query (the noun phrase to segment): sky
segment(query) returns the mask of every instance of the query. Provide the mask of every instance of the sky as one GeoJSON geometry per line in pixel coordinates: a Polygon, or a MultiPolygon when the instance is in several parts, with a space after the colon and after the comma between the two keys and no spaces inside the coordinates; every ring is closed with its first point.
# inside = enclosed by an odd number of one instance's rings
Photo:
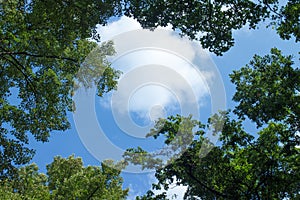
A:
{"type": "MultiPolygon", "coordinates": [[[[53,132],[48,143],[39,143],[31,140],[32,148],[36,149],[36,154],[33,160],[39,166],[41,171],[45,172],[45,166],[52,162],[54,156],[59,155],[66,157],[73,154],[78,157],[82,157],[85,165],[98,165],[103,159],[112,159],[119,160],[126,148],[140,146],[151,152],[155,152],[163,148],[163,142],[144,137],[159,117],[164,118],[171,114],[180,114],[185,116],[191,113],[195,119],[199,119],[205,123],[208,116],[217,111],[232,108],[235,104],[231,100],[235,89],[228,76],[232,71],[240,68],[249,62],[254,54],[267,55],[272,47],[276,47],[282,50],[285,55],[291,54],[295,55],[295,62],[299,64],[298,46],[292,41],[281,40],[274,30],[265,28],[265,24],[261,24],[259,30],[250,30],[246,27],[238,31],[234,31],[235,45],[221,57],[215,55],[201,48],[200,44],[180,37],[168,27],[158,29],[154,32],[143,30],[135,20],[126,17],[122,17],[103,27],[97,27],[103,41],[113,40],[116,54],[108,58],[114,68],[122,71],[117,90],[109,93],[100,98],[95,95],[95,88],[89,89],[82,88],[77,91],[74,99],[76,106],[76,112],[68,115],[72,128],[65,132],[53,132]]],[[[124,180],[124,188],[130,188],[128,199],[133,199],[137,195],[141,195],[151,188],[151,184],[156,181],[153,171],[142,171],[137,167],[131,166],[121,173],[124,180]]],[[[186,186],[174,186],[168,193],[169,198],[174,194],[178,195],[176,199],[182,199],[186,186]]],[[[248,123],[247,128],[250,131],[255,131],[255,127],[248,123]]],[[[210,137],[213,142],[217,144],[217,137],[210,137]]]]}

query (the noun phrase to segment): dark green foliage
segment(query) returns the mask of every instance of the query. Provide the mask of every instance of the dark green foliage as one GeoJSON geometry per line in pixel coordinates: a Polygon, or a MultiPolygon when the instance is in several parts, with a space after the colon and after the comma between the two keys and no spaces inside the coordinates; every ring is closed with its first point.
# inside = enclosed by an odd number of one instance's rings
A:
{"type": "MultiPolygon", "coordinates": [[[[249,0],[221,0],[209,1],[165,0],[126,0],[122,1],[108,0],[101,1],[93,0],[78,1],[64,0],[34,0],[30,1],[12,0],[3,0],[0,5],[0,174],[0,178],[16,176],[12,185],[3,182],[0,191],[6,199],[22,199],[27,195],[31,198],[51,198],[48,189],[59,198],[72,198],[89,194],[91,188],[100,193],[97,184],[102,170],[117,174],[115,181],[103,183],[106,186],[119,181],[117,172],[113,172],[104,166],[100,169],[92,167],[83,168],[81,161],[72,158],[65,160],[58,158],[48,168],[49,172],[48,177],[37,172],[36,166],[32,165],[19,169],[15,167],[29,162],[35,152],[28,147],[29,133],[38,141],[47,142],[52,131],[64,131],[70,127],[66,113],[74,109],[72,95],[79,85],[87,87],[97,85],[99,96],[115,88],[120,72],[111,68],[104,56],[114,54],[112,43],[108,42],[97,48],[95,43],[87,40],[88,36],[97,41],[101,38],[96,32],[96,24],[105,25],[109,17],[124,14],[136,18],[144,28],[154,28],[171,24],[174,30],[180,30],[182,34],[200,41],[203,47],[220,56],[234,45],[232,31],[240,29],[247,24],[254,29],[260,21],[269,20],[283,40],[294,37],[297,43],[300,37],[299,13],[300,5],[299,0],[290,0],[280,8],[278,0],[260,0],[255,3],[249,0]],[[20,184],[30,178],[26,189],[20,184]],[[75,194],[69,192],[69,188],[79,192],[75,194]],[[87,174],[85,179],[80,178],[82,174],[87,174]],[[59,171],[56,166],[65,169],[59,171]],[[95,185],[89,185],[90,179],[95,185]],[[68,162],[72,162],[72,170],[68,162]]],[[[175,116],[160,120],[148,136],[158,137],[165,136],[167,148],[162,154],[173,152],[176,159],[172,159],[166,167],[162,168],[162,160],[154,155],[150,155],[141,148],[131,149],[124,155],[127,160],[137,164],[142,164],[144,168],[159,168],[156,175],[160,182],[153,187],[159,189],[162,185],[166,190],[170,181],[176,176],[178,182],[189,186],[186,197],[191,199],[197,196],[203,199],[266,199],[299,198],[299,147],[299,136],[295,135],[299,128],[300,109],[299,104],[299,68],[292,68],[293,62],[291,56],[283,56],[280,51],[274,48],[269,55],[262,57],[256,55],[249,65],[231,74],[232,82],[238,87],[234,99],[238,104],[234,112],[242,120],[248,117],[260,127],[265,128],[255,133],[247,133],[243,128],[240,121],[230,120],[227,114],[212,117],[206,127],[199,122],[188,117],[175,116]],[[204,135],[210,133],[216,134],[221,131],[222,146],[214,148],[204,135]],[[177,149],[183,150],[184,154],[178,154],[177,149]],[[252,138],[254,134],[260,135],[257,139],[252,138]]],[[[153,193],[149,192],[143,199],[152,199],[153,193]]],[[[165,199],[165,193],[153,199],[165,199]]],[[[118,188],[114,194],[124,195],[118,188]]],[[[100,190],[109,196],[113,194],[100,190]]],[[[121,196],[112,196],[115,200],[121,196]]]]}
{"type": "Polygon", "coordinates": [[[281,9],[281,14],[277,15],[276,19],[278,19],[278,22],[277,31],[281,38],[285,39],[289,39],[293,36],[295,37],[295,41],[298,42],[300,41],[300,19],[299,21],[300,15],[300,4],[299,0],[290,0],[287,4],[286,6],[281,9]]]}
{"type": "MultiPolygon", "coordinates": [[[[74,79],[86,57],[97,45],[93,42],[89,42],[86,38],[91,37],[95,39],[99,39],[95,31],[96,24],[105,24],[109,17],[117,15],[119,8],[115,1],[98,1],[94,0],[82,1],[58,1],[54,0],[46,1],[34,0],[30,1],[10,0],[1,1],[0,10],[0,97],[0,177],[14,175],[15,167],[29,162],[35,152],[28,147],[28,133],[32,134],[36,140],[44,142],[48,141],[51,131],[64,131],[70,127],[67,117],[67,111],[73,111],[72,95],[74,91],[74,79]]],[[[109,91],[115,87],[118,74],[115,70],[103,75],[106,82],[97,82],[99,88],[108,87],[100,93],[109,91]]],[[[112,43],[108,43],[109,48],[103,48],[99,60],[103,61],[106,55],[111,55],[112,51],[103,51],[112,49],[112,43]]],[[[102,62],[102,72],[105,67],[111,69],[108,63],[102,62]]],[[[89,63],[92,65],[97,63],[89,63]]]]}
{"type": "MultiPolygon", "coordinates": [[[[67,111],[72,111],[74,107],[71,97],[78,85],[74,85],[74,79],[79,69],[85,68],[81,72],[88,76],[84,78],[77,76],[77,80],[82,81],[84,86],[97,85],[99,96],[115,88],[120,73],[112,69],[109,63],[102,59],[87,64],[91,66],[86,67],[86,57],[96,45],[96,44],[85,39],[90,37],[97,41],[101,40],[95,29],[96,24],[105,25],[109,17],[123,14],[134,17],[146,28],[153,28],[170,24],[177,30],[193,39],[201,40],[202,46],[219,55],[228,50],[234,43],[232,31],[242,28],[248,23],[251,28],[255,28],[260,21],[271,18],[280,36],[286,40],[293,36],[299,41],[299,1],[291,0],[280,8],[276,0],[254,2],[250,1],[184,1],[151,1],[145,0],[141,1],[129,0],[122,1],[108,0],[103,1],[91,0],[82,1],[56,0],[43,1],[39,0],[28,1],[14,0],[4,0],[0,5],[0,100],[0,126],[1,130],[0,141],[0,156],[1,160],[0,177],[14,174],[15,166],[27,163],[35,153],[28,146],[28,133],[32,134],[38,141],[47,142],[51,132],[55,130],[62,131],[68,129],[70,125],[66,117],[67,111]]],[[[101,56],[109,55],[113,53],[109,43],[100,47],[110,51],[102,51],[101,56]]]]}
{"type": "Polygon", "coordinates": [[[299,0],[291,0],[279,9],[279,0],[263,1],[259,0],[257,4],[249,0],[217,0],[213,1],[205,0],[168,0],[164,1],[154,0],[125,0],[126,4],[125,11],[125,15],[132,16],[138,20],[144,28],[148,28],[153,29],[159,26],[163,26],[172,25],[174,30],[180,30],[182,34],[194,39],[199,40],[204,48],[208,48],[212,52],[220,56],[234,45],[234,40],[231,31],[240,29],[249,23],[249,28],[255,29],[259,22],[271,18],[271,24],[275,24],[278,32],[281,37],[288,40],[293,34],[296,38],[296,41],[299,41],[300,26],[299,25],[299,0]]]}

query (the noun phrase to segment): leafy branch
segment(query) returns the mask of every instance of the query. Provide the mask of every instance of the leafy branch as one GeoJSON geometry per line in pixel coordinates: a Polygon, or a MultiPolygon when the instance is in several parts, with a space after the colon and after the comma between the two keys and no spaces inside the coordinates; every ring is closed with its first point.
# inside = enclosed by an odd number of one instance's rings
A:
{"type": "Polygon", "coordinates": [[[78,60],[72,58],[60,56],[50,55],[44,55],[32,54],[24,51],[22,52],[15,52],[3,51],[5,52],[0,52],[0,55],[24,55],[34,57],[49,58],[57,59],[66,60],[74,62],[78,62],[78,60]]]}

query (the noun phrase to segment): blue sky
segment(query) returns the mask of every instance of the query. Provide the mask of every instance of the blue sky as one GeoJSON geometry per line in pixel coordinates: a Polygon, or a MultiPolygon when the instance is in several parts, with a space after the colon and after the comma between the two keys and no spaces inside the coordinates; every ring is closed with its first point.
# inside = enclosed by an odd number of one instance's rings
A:
{"type": "MultiPolygon", "coordinates": [[[[40,167],[41,171],[45,171],[45,166],[51,162],[54,156],[59,155],[66,157],[72,154],[83,158],[85,165],[98,165],[102,159],[117,156],[127,148],[138,145],[150,150],[154,150],[162,146],[161,142],[143,138],[157,117],[165,117],[170,114],[185,114],[191,112],[205,123],[207,118],[212,112],[212,107],[219,108],[232,108],[234,104],[231,99],[235,89],[233,84],[231,84],[228,75],[233,70],[238,69],[248,63],[254,54],[263,55],[268,54],[273,46],[282,50],[284,55],[293,54],[295,63],[299,65],[299,45],[295,44],[293,40],[287,41],[281,40],[274,30],[265,28],[266,24],[261,24],[259,30],[250,30],[246,27],[234,33],[235,45],[221,57],[216,56],[206,51],[200,51],[196,45],[184,39],[178,39],[165,29],[160,33],[146,33],[136,32],[140,27],[134,20],[123,17],[118,21],[114,21],[106,27],[98,27],[103,40],[115,39],[117,51],[125,53],[111,58],[113,66],[123,71],[118,90],[108,94],[102,98],[96,97],[92,91],[80,95],[80,107],[77,114],[68,113],[72,128],[65,132],[53,132],[48,143],[38,143],[32,140],[32,148],[36,149],[36,155],[33,160],[40,167]],[[144,46],[158,42],[151,48],[127,52],[138,46],[137,41],[142,41],[140,36],[144,36],[144,46]],[[177,54],[171,53],[170,49],[176,51],[177,54]],[[195,71],[194,64],[199,71],[195,71]]],[[[142,173],[138,168],[132,168],[122,173],[124,180],[124,187],[129,187],[130,195],[128,199],[132,199],[136,195],[144,194],[151,187],[151,183],[155,180],[152,173],[142,173]]],[[[183,192],[185,187],[175,187],[171,193],[183,192]]],[[[255,127],[247,124],[248,131],[255,131],[255,127]]]]}

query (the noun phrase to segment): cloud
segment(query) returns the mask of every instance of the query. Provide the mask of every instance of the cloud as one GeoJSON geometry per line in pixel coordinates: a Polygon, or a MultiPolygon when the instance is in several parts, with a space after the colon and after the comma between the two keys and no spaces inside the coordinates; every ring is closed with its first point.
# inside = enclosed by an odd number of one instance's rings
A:
{"type": "Polygon", "coordinates": [[[187,186],[172,184],[170,186],[171,190],[170,188],[167,192],[167,198],[171,200],[171,199],[174,200],[182,200],[187,189],[187,186]]]}
{"type": "Polygon", "coordinates": [[[102,43],[104,41],[105,41],[109,40],[117,35],[122,33],[139,29],[141,29],[141,27],[139,23],[135,20],[133,18],[125,17],[127,16],[123,16],[118,20],[110,23],[106,26],[100,26],[100,24],[97,28],[97,32],[100,34],[102,43]]]}
{"type": "MultiPolygon", "coordinates": [[[[220,73],[208,54],[202,49],[198,42],[191,41],[166,28],[153,31],[141,29],[139,25],[135,20],[122,16],[118,21],[111,22],[107,27],[97,27],[103,40],[113,40],[117,54],[109,58],[113,67],[122,71],[123,73],[118,82],[118,88],[101,98],[96,97],[96,88],[81,88],[77,90],[73,98],[76,106],[76,111],[73,116],[77,131],[82,142],[93,156],[101,161],[106,159],[121,160],[126,148],[139,146],[146,147],[152,151],[159,150],[163,144],[156,140],[145,140],[145,136],[153,126],[157,118],[177,114],[185,116],[192,114],[196,120],[200,118],[200,111],[205,105],[205,117],[221,110],[225,110],[226,104],[225,90],[220,73]]],[[[145,173],[139,168],[129,166],[125,172],[145,173]]]]}
{"type": "Polygon", "coordinates": [[[133,19],[123,16],[117,21],[111,23],[104,27],[98,27],[99,32],[103,40],[113,39],[118,56],[112,58],[112,66],[123,72],[118,84],[118,90],[108,95],[101,99],[101,105],[104,107],[111,107],[116,115],[125,117],[128,113],[133,112],[146,121],[150,122],[155,120],[159,117],[165,117],[164,115],[174,112],[185,115],[192,114],[196,116],[200,106],[205,106],[209,92],[208,82],[213,81],[214,75],[208,68],[212,65],[208,55],[199,46],[185,38],[180,38],[176,33],[172,32],[170,26],[166,27],[162,30],[159,29],[155,31],[142,30],[138,22],[133,19]],[[201,66],[195,66],[193,61],[197,61],[201,66]],[[157,113],[150,113],[155,111],[155,107],[157,113]]]}
{"type": "MultiPolygon", "coordinates": [[[[188,186],[185,186],[181,184],[180,185],[176,185],[176,181],[169,185],[169,189],[167,191],[163,189],[161,190],[155,190],[153,191],[155,195],[158,195],[164,193],[162,192],[166,192],[167,198],[171,200],[182,200],[186,191],[187,191],[188,186]]],[[[149,183],[156,183],[158,182],[153,173],[148,175],[149,183]]],[[[174,175],[173,180],[176,180],[176,178],[174,175]]]]}
{"type": "MultiPolygon", "coordinates": [[[[136,199],[137,196],[141,196],[145,195],[148,190],[151,190],[154,191],[152,192],[156,195],[162,194],[164,192],[166,192],[167,198],[171,200],[182,200],[187,189],[187,186],[180,185],[176,185],[176,182],[169,185],[170,186],[168,190],[167,191],[163,189],[161,190],[152,190],[152,187],[153,182],[154,183],[157,183],[158,181],[155,176],[155,173],[150,173],[142,175],[144,177],[143,180],[147,180],[147,182],[143,182],[142,180],[139,184],[128,184],[129,192],[127,199],[129,200],[133,200],[136,199]],[[139,187],[143,184],[144,188],[139,187]]],[[[176,177],[172,177],[174,178],[175,181],[176,179],[176,177]]]]}
{"type": "Polygon", "coordinates": [[[141,191],[138,191],[138,189],[135,189],[133,184],[129,184],[128,189],[129,187],[128,197],[127,195],[127,200],[135,200],[137,196],[141,196],[143,195],[141,191]]]}
{"type": "MultiPolygon", "coordinates": [[[[97,30],[101,37],[101,41],[105,41],[109,40],[114,37],[125,32],[127,32],[135,30],[142,29],[141,25],[135,20],[135,19],[124,16],[122,16],[116,21],[114,21],[105,26],[100,26],[100,24],[97,28],[97,30]]],[[[169,23],[168,26],[164,27],[158,27],[161,29],[168,30],[172,30],[172,27],[169,23]]]]}

